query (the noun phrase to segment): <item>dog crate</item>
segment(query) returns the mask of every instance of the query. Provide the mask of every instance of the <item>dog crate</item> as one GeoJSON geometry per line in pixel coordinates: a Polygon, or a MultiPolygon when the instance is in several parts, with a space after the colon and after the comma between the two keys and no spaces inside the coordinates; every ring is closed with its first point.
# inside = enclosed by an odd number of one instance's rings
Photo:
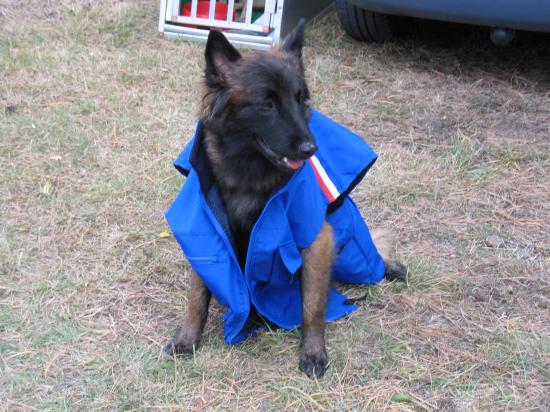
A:
{"type": "Polygon", "coordinates": [[[308,22],[323,13],[331,4],[333,0],[299,0],[227,0],[223,1],[209,0],[161,0],[159,22],[159,31],[162,36],[174,38],[182,38],[190,40],[206,40],[210,28],[222,30],[226,36],[234,45],[260,49],[266,49],[275,44],[294,28],[300,18],[305,18],[308,22]]]}

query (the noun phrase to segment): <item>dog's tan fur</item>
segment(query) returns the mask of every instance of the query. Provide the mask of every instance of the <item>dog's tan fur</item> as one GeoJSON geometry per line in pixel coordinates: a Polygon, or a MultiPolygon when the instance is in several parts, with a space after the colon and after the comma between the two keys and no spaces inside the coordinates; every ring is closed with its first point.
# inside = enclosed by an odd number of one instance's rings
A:
{"type": "Polygon", "coordinates": [[[199,276],[193,271],[191,274],[189,281],[190,288],[188,305],[186,315],[181,325],[178,329],[175,336],[171,342],[170,351],[174,353],[186,354],[191,354],[198,347],[207,318],[208,314],[208,309],[211,298],[211,293],[199,276]]]}
{"type": "Polygon", "coordinates": [[[378,251],[385,261],[389,260],[393,253],[393,250],[395,246],[395,236],[388,230],[384,228],[378,228],[371,231],[371,235],[373,242],[376,246],[378,251]]]}
{"type": "Polygon", "coordinates": [[[325,222],[319,234],[311,246],[303,251],[303,262],[301,282],[302,294],[302,350],[300,356],[300,369],[310,376],[320,377],[325,371],[328,359],[325,347],[325,317],[327,298],[332,267],[335,259],[335,250],[333,230],[329,223],[325,222]]]}

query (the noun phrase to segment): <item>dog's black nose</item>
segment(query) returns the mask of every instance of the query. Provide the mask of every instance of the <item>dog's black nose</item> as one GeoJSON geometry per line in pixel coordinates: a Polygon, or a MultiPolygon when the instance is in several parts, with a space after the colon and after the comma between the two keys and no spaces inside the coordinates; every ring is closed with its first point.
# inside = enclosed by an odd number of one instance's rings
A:
{"type": "Polygon", "coordinates": [[[299,145],[298,148],[299,153],[305,157],[309,157],[314,154],[317,150],[317,147],[315,143],[311,142],[304,142],[299,145]]]}

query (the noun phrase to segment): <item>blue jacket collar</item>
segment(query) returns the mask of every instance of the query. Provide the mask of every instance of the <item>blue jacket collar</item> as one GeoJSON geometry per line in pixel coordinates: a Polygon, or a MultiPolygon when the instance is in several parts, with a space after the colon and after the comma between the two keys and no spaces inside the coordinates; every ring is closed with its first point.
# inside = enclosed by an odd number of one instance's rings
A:
{"type": "MultiPolygon", "coordinates": [[[[330,214],[339,207],[347,196],[363,178],[377,158],[376,153],[365,143],[363,139],[328,118],[312,108],[309,126],[318,143],[319,150],[315,156],[329,181],[333,184],[336,191],[336,196],[329,199],[328,213],[330,214]],[[341,137],[347,137],[342,143],[346,145],[346,150],[340,150],[338,139],[332,138],[336,133],[341,137]]],[[[213,184],[213,176],[204,148],[204,135],[202,125],[199,120],[193,137],[180,154],[174,163],[176,169],[186,176],[192,168],[197,172],[205,197],[213,184]]]]}

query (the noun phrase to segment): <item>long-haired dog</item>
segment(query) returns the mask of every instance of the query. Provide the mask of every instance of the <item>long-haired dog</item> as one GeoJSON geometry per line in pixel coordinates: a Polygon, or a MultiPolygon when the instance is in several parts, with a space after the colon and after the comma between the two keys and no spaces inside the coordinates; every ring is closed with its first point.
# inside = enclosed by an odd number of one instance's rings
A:
{"type": "MultiPolygon", "coordinates": [[[[310,112],[308,101],[310,94],[305,80],[302,52],[305,22],[301,21],[295,30],[279,45],[266,52],[252,52],[242,56],[220,32],[211,30],[206,47],[205,90],[200,113],[208,159],[227,214],[231,235],[240,265],[244,267],[251,231],[271,195],[281,188],[317,149],[315,139],[308,127],[310,112]]],[[[326,220],[315,241],[301,253],[303,262],[300,275],[302,295],[302,334],[300,351],[299,368],[311,378],[324,375],[328,362],[325,344],[325,315],[331,270],[336,254],[332,229],[326,220]]],[[[207,317],[211,293],[199,276],[193,272],[190,281],[190,295],[187,312],[183,323],[165,350],[170,354],[191,353],[198,345],[207,317]]],[[[406,275],[406,268],[399,263],[385,259],[385,279],[403,279],[406,275]]],[[[382,254],[384,248],[378,245],[382,254]]]]}

